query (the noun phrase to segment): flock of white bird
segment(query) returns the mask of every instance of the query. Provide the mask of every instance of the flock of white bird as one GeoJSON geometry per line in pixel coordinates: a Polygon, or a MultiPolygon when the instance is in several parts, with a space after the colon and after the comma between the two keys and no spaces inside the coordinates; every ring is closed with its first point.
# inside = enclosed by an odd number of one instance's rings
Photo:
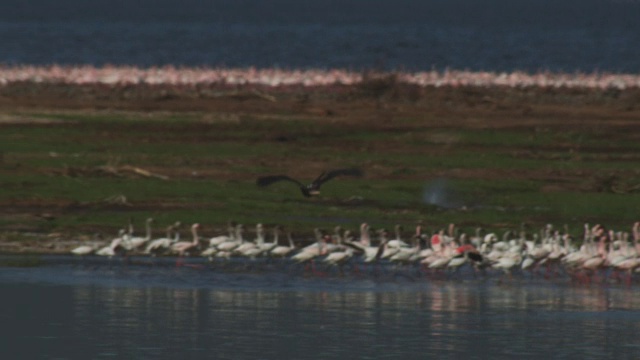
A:
{"type": "Polygon", "coordinates": [[[371,263],[383,261],[405,265],[419,264],[422,269],[435,271],[454,270],[466,265],[480,271],[495,269],[509,274],[516,270],[525,271],[541,270],[547,275],[556,274],[561,270],[580,279],[589,279],[606,270],[612,270],[618,275],[625,274],[629,282],[632,272],[640,272],[640,222],[634,224],[630,232],[607,230],[601,225],[591,227],[585,223],[582,244],[578,247],[567,230],[560,232],[549,225],[530,236],[524,231],[507,231],[500,237],[495,233],[481,234],[481,229],[477,229],[475,235],[460,234],[452,223],[448,229],[432,234],[424,234],[419,224],[409,238],[403,238],[403,228],[397,224],[393,238],[384,228],[373,232],[367,223],[361,224],[358,235],[337,225],[332,235],[315,228],[315,241],[304,247],[297,247],[290,232],[285,233],[283,227],[275,225],[269,242],[263,225],[257,223],[253,239],[246,239],[245,228],[242,224],[228,223],[228,234],[207,238],[199,236],[200,224],[191,225],[191,240],[180,240],[179,222],[168,227],[165,237],[153,239],[151,227],[154,219],[150,218],[146,222],[146,236],[134,236],[131,223],[128,230],[122,229],[117,237],[101,247],[97,242],[75,248],[71,252],[77,255],[123,256],[129,254],[157,256],[163,255],[186,256],[203,256],[212,261],[217,258],[243,257],[253,259],[260,257],[285,258],[297,263],[313,262],[342,267],[352,261],[371,263]],[[372,242],[372,231],[376,236],[377,243],[372,242]]]}
{"type": "MultiPolygon", "coordinates": [[[[270,87],[289,86],[311,86],[356,85],[368,79],[362,72],[343,69],[288,69],[267,68],[263,69],[249,68],[195,68],[167,66],[163,67],[140,68],[133,66],[112,66],[96,67],[88,65],[76,66],[65,66],[61,65],[41,66],[21,65],[19,66],[0,66],[0,86],[22,82],[80,85],[93,84],[107,86],[126,86],[142,84],[151,85],[190,86],[199,85],[253,85],[270,87]]],[[[420,86],[447,86],[500,87],[521,88],[528,87],[551,88],[619,89],[640,88],[640,76],[633,74],[607,73],[560,73],[540,72],[532,74],[520,71],[508,72],[467,71],[449,70],[444,71],[402,72],[393,72],[398,82],[420,86]]]]}

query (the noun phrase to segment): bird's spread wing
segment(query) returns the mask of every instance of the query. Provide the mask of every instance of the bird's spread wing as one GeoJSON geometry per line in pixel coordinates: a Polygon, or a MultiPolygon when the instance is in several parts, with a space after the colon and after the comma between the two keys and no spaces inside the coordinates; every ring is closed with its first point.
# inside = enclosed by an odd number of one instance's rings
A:
{"type": "Polygon", "coordinates": [[[297,180],[294,179],[286,175],[271,175],[269,176],[264,176],[260,177],[256,180],[256,184],[259,186],[263,187],[279,181],[287,181],[292,182],[298,185],[299,186],[305,186],[297,180]]]}
{"type": "Polygon", "coordinates": [[[313,181],[313,185],[314,184],[318,186],[323,183],[328,181],[337,176],[362,176],[363,174],[362,170],[355,168],[345,168],[343,169],[339,169],[333,170],[326,172],[324,172],[313,181]]]}

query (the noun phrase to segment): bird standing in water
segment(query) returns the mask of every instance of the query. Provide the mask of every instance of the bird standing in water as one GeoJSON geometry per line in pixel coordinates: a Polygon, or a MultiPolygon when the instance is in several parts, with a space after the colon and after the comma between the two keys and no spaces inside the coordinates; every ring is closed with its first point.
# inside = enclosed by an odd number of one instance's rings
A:
{"type": "Polygon", "coordinates": [[[314,180],[310,183],[305,185],[301,182],[286,175],[272,175],[259,177],[256,182],[257,186],[264,187],[279,181],[288,181],[297,185],[305,197],[310,197],[319,195],[319,190],[322,184],[338,176],[362,176],[363,172],[359,169],[355,168],[346,168],[342,169],[339,169],[323,172],[314,180]]]}

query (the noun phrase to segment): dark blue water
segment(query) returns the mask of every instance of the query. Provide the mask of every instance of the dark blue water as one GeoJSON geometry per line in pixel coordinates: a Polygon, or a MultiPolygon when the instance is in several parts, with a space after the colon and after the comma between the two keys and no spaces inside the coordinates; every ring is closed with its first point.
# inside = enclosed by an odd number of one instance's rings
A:
{"type": "Polygon", "coordinates": [[[112,358],[159,359],[291,359],[368,358],[455,359],[572,358],[593,359],[614,358],[631,359],[640,357],[640,294],[638,289],[602,284],[586,286],[518,279],[502,282],[466,278],[430,279],[300,276],[282,268],[259,273],[206,267],[196,268],[169,266],[169,262],[125,265],[120,261],[84,262],[69,258],[58,261],[46,261],[33,268],[0,267],[0,352],[4,358],[39,359],[89,359],[112,358]]]}
{"type": "Polygon", "coordinates": [[[7,0],[0,3],[0,64],[109,64],[147,66],[161,65],[227,67],[333,68],[419,71],[444,68],[499,71],[603,71],[639,73],[640,67],[640,0],[483,0],[384,0],[212,0],[144,0],[136,1],[114,0],[29,0],[7,0]]]}

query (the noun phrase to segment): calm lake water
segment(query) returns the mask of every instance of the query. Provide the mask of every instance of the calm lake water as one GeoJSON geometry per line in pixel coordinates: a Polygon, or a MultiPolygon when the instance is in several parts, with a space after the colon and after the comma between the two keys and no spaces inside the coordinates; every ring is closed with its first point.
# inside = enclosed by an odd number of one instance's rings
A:
{"type": "Polygon", "coordinates": [[[204,263],[199,267],[176,267],[167,263],[86,262],[68,258],[49,258],[35,268],[0,267],[0,323],[1,353],[22,359],[98,359],[102,358],[179,359],[318,359],[341,358],[501,359],[554,357],[591,359],[616,358],[627,359],[640,357],[640,292],[637,288],[602,284],[581,287],[565,281],[547,281],[517,277],[511,280],[462,276],[449,278],[431,279],[386,273],[380,277],[367,274],[341,276],[332,272],[328,276],[300,275],[301,268],[271,267],[263,271],[247,268],[212,268],[204,263]]]}
{"type": "Polygon", "coordinates": [[[0,3],[0,64],[72,64],[156,66],[160,65],[246,67],[379,69],[412,71],[450,68],[464,70],[511,71],[515,70],[572,72],[577,71],[640,72],[640,0],[431,0],[427,1],[413,0],[207,0],[143,0],[135,1],[113,0],[5,0],[0,3]]]}

